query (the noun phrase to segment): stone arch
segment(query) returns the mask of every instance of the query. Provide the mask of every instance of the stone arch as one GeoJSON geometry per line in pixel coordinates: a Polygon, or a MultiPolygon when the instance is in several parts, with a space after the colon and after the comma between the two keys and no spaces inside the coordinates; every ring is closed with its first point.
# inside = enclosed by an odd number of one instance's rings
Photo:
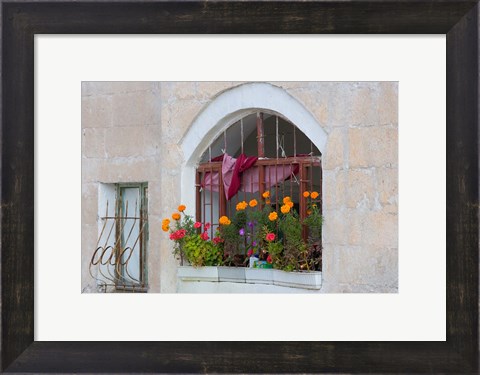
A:
{"type": "Polygon", "coordinates": [[[264,110],[279,115],[297,126],[313,143],[323,155],[326,147],[327,133],[304,105],[282,88],[266,83],[255,83],[242,84],[227,90],[215,97],[199,114],[194,120],[184,137],[180,141],[179,145],[183,155],[183,159],[181,179],[181,190],[182,202],[191,207],[195,206],[194,189],[195,185],[194,174],[195,167],[202,154],[213,141],[225,130],[241,118],[255,112],[264,110]]]}

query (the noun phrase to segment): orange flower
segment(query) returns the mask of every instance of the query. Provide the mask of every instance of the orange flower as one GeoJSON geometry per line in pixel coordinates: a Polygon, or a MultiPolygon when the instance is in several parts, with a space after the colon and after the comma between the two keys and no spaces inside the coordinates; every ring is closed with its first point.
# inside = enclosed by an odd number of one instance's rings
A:
{"type": "Polygon", "coordinates": [[[268,217],[270,221],[274,221],[277,220],[278,216],[277,212],[271,212],[268,217]]]}
{"type": "Polygon", "coordinates": [[[281,207],[281,212],[284,214],[286,214],[290,212],[290,206],[286,204],[282,206],[281,207]]]}
{"type": "Polygon", "coordinates": [[[287,196],[283,198],[283,203],[285,204],[291,201],[291,198],[288,196],[287,196]]]}
{"type": "Polygon", "coordinates": [[[286,205],[290,207],[291,209],[294,205],[295,204],[291,201],[287,202],[286,205]]]}
{"type": "Polygon", "coordinates": [[[266,199],[265,203],[268,205],[272,204],[271,203],[270,199],[266,199]]]}
{"type": "Polygon", "coordinates": [[[253,207],[257,206],[258,203],[256,199],[252,199],[251,201],[250,199],[249,206],[253,208],[253,207]]]}
{"type": "Polygon", "coordinates": [[[166,218],[162,221],[162,226],[168,226],[170,223],[170,219],[166,218]]]}
{"type": "Polygon", "coordinates": [[[265,191],[262,195],[262,197],[266,199],[270,197],[270,193],[269,191],[265,191]]]}
{"type": "Polygon", "coordinates": [[[178,207],[178,211],[182,212],[185,211],[186,207],[185,205],[179,205],[178,207]]]}
{"type": "Polygon", "coordinates": [[[162,225],[162,229],[164,232],[168,232],[168,231],[170,228],[168,224],[166,225],[162,225]]]}
{"type": "Polygon", "coordinates": [[[172,214],[172,219],[176,220],[180,220],[181,216],[179,213],[176,212],[172,214]]]}
{"type": "Polygon", "coordinates": [[[309,209],[306,211],[307,215],[311,215],[312,211],[312,210],[309,209]]]}
{"type": "Polygon", "coordinates": [[[230,219],[226,216],[223,216],[219,218],[219,224],[222,225],[230,225],[231,223],[230,219]]]}
{"type": "Polygon", "coordinates": [[[317,199],[319,195],[319,193],[315,191],[314,190],[311,194],[311,198],[313,199],[317,199]]]}
{"type": "Polygon", "coordinates": [[[311,194],[307,191],[306,190],[303,194],[303,197],[308,198],[310,195],[311,194]]]}
{"type": "Polygon", "coordinates": [[[317,204],[312,204],[312,207],[317,207],[317,204]]]}
{"type": "Polygon", "coordinates": [[[247,202],[243,201],[241,202],[240,202],[236,205],[236,209],[237,211],[244,210],[245,210],[248,205],[247,202]]]}

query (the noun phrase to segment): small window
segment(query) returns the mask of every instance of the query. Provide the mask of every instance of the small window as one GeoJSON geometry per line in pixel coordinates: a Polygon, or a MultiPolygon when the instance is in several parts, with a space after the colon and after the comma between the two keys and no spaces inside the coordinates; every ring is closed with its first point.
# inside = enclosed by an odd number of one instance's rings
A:
{"type": "Polygon", "coordinates": [[[148,187],[146,183],[119,184],[101,184],[99,200],[99,235],[97,245],[91,261],[91,267],[97,267],[97,273],[96,278],[100,287],[105,291],[128,292],[146,292],[148,288],[147,261],[148,237],[148,187]]]}

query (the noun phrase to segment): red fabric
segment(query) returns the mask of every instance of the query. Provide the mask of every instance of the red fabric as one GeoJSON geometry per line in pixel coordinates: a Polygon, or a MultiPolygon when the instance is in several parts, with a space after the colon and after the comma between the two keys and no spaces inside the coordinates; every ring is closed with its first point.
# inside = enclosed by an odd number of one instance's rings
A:
{"type": "MultiPolygon", "coordinates": [[[[236,195],[240,188],[241,184],[241,177],[244,171],[248,170],[250,168],[255,164],[258,159],[258,157],[253,156],[248,158],[245,154],[240,154],[235,163],[234,168],[229,186],[225,189],[226,193],[226,198],[228,202],[232,197],[236,195]]],[[[226,158],[224,156],[224,164],[226,158]]],[[[223,164],[222,166],[222,173],[223,171],[223,164]]],[[[222,174],[225,176],[225,173],[222,174]]]]}
{"type": "MultiPolygon", "coordinates": [[[[229,200],[239,192],[237,191],[242,191],[254,193],[259,191],[259,176],[258,167],[254,165],[258,159],[257,157],[247,157],[242,154],[236,159],[226,154],[215,157],[212,161],[222,161],[222,177],[226,199],[229,200]]],[[[288,180],[292,175],[296,175],[299,170],[298,164],[288,165],[268,166],[264,167],[265,188],[268,189],[282,181],[288,180]]],[[[215,192],[219,192],[219,174],[216,172],[206,172],[203,180],[202,187],[215,192]]]]}

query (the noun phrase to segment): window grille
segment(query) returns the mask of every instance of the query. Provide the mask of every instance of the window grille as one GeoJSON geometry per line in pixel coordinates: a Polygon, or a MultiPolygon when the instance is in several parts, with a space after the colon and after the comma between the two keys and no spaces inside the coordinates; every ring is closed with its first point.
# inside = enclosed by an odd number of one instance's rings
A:
{"type": "MultiPolygon", "coordinates": [[[[315,202],[322,213],[322,163],[320,151],[295,125],[278,116],[259,112],[259,113],[245,117],[229,128],[209,146],[196,170],[196,221],[211,222],[210,234],[212,238],[217,228],[219,217],[224,215],[231,217],[235,214],[237,202],[259,198],[267,189],[271,193],[270,204],[274,210],[279,211],[284,196],[290,196],[302,222],[307,216],[307,200],[302,194],[307,191],[317,191],[319,195],[315,202]],[[222,169],[224,158],[230,157],[229,152],[236,158],[244,154],[258,158],[253,166],[243,172],[239,190],[231,199],[227,199],[223,180],[225,173],[222,169]]],[[[304,227],[302,232],[305,242],[308,237],[308,229],[304,227]]],[[[321,238],[319,246],[321,253],[321,238]]],[[[319,262],[321,269],[321,258],[319,262]]]]}
{"type": "Polygon", "coordinates": [[[95,278],[100,289],[104,291],[129,292],[144,292],[148,291],[147,259],[148,237],[148,187],[146,183],[140,184],[116,184],[105,187],[106,193],[102,195],[104,210],[103,216],[99,217],[99,235],[96,246],[90,262],[90,274],[95,278]]]}

